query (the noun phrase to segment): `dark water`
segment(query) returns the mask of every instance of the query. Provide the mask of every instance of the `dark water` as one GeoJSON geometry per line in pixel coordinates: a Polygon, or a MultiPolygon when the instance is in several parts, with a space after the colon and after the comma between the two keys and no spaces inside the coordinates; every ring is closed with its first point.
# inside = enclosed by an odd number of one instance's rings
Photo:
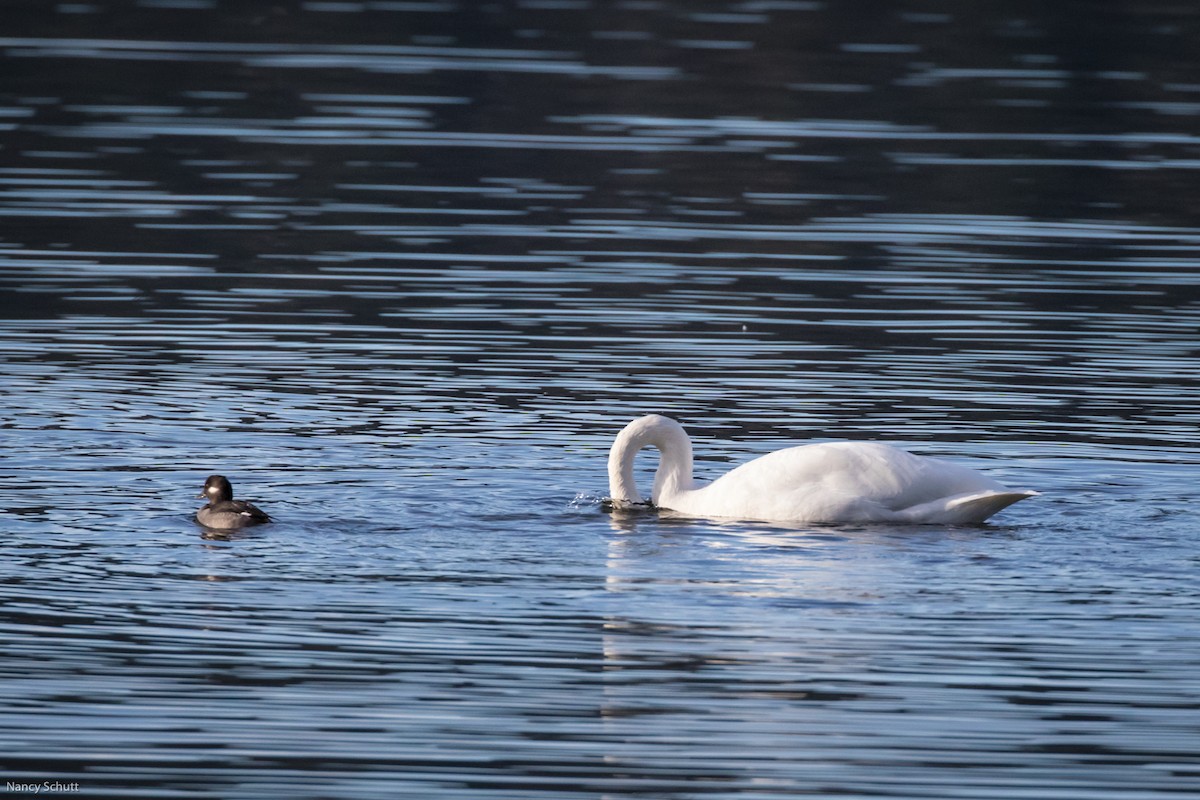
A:
{"type": "Polygon", "coordinates": [[[192,0],[6,4],[0,47],[0,356],[3,366],[0,778],[10,784],[79,783],[79,794],[118,797],[762,798],[795,796],[1137,800],[1200,795],[1200,531],[1192,516],[1197,500],[1200,345],[1200,32],[1189,4],[772,2],[318,2],[252,5],[192,0]],[[835,438],[890,440],[1044,492],[978,528],[788,528],[604,512],[606,448],[625,421],[652,410],[679,417],[694,435],[701,477],[790,443],[835,438]],[[204,477],[219,470],[278,520],[241,535],[205,536],[190,518],[204,477]]]}

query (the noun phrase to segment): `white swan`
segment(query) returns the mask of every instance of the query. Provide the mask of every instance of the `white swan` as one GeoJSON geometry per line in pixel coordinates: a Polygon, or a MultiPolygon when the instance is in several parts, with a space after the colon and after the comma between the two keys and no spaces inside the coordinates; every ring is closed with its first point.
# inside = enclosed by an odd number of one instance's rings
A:
{"type": "Polygon", "coordinates": [[[707,485],[693,479],[693,458],[690,440],[679,422],[663,416],[650,414],[630,422],[616,437],[608,461],[611,499],[616,507],[645,504],[632,477],[635,453],[647,446],[656,447],[661,455],[651,496],[653,505],[693,516],[727,518],[755,521],[781,521],[823,523],[854,522],[894,522],[956,524],[978,523],[1011,504],[1039,493],[1010,490],[975,470],[933,458],[918,456],[884,444],[861,442],[820,443],[786,448],[745,463],[707,485]]]}

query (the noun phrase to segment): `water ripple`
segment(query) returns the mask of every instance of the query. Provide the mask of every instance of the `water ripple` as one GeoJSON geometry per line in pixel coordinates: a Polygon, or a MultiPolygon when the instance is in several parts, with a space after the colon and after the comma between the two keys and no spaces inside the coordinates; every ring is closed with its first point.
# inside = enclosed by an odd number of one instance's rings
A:
{"type": "MultiPolygon", "coordinates": [[[[1187,14],[1122,6],[1085,17],[1050,4],[1024,13],[886,13],[870,26],[848,5],[766,0],[710,5],[534,0],[492,5],[374,0],[240,10],[201,0],[148,0],[117,14],[104,3],[23,4],[0,43],[9,89],[0,99],[0,351],[3,415],[0,741],[9,782],[77,781],[88,797],[792,797],[1172,798],[1193,791],[1199,769],[1195,483],[1199,234],[1183,180],[1195,167],[1196,86],[1183,79],[1197,38],[1187,14]],[[671,413],[689,428],[700,478],[792,443],[882,438],[1043,492],[978,528],[768,525],[613,510],[605,503],[608,445],[625,421],[644,412],[671,413]],[[273,524],[227,533],[199,530],[192,518],[204,477],[219,471],[274,516],[273,524]]],[[[655,464],[648,453],[634,467],[644,486],[655,464]]]]}

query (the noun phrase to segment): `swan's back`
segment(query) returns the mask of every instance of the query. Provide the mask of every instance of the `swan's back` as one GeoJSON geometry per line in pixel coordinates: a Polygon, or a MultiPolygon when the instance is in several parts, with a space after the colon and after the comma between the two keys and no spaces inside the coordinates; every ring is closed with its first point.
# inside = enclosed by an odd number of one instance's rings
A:
{"type": "Polygon", "coordinates": [[[937,459],[919,456],[884,444],[861,442],[832,442],[793,447],[771,453],[739,467],[710,484],[674,501],[689,513],[768,520],[847,521],[971,521],[978,512],[965,508],[945,519],[945,506],[979,494],[987,496],[1007,492],[1002,485],[971,469],[937,459]]]}

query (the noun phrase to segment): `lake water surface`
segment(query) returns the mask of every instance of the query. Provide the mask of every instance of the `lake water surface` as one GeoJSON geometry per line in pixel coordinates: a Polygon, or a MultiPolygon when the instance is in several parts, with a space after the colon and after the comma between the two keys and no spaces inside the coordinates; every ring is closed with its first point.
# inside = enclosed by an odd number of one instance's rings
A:
{"type": "Polygon", "coordinates": [[[45,3],[9,2],[0,42],[0,395],[3,435],[0,561],[0,781],[77,783],[85,796],[265,798],[1058,798],[1144,800],[1200,796],[1200,448],[1200,72],[1200,35],[1187,5],[978,3],[657,2],[317,2],[229,7],[207,0],[45,3]],[[678,417],[693,435],[700,478],[794,442],[881,439],[979,468],[1009,485],[1043,492],[977,527],[786,527],[607,511],[606,449],[625,422],[650,411],[678,417]],[[227,536],[201,530],[191,518],[205,477],[219,471],[276,518],[274,524],[227,536]]]}

